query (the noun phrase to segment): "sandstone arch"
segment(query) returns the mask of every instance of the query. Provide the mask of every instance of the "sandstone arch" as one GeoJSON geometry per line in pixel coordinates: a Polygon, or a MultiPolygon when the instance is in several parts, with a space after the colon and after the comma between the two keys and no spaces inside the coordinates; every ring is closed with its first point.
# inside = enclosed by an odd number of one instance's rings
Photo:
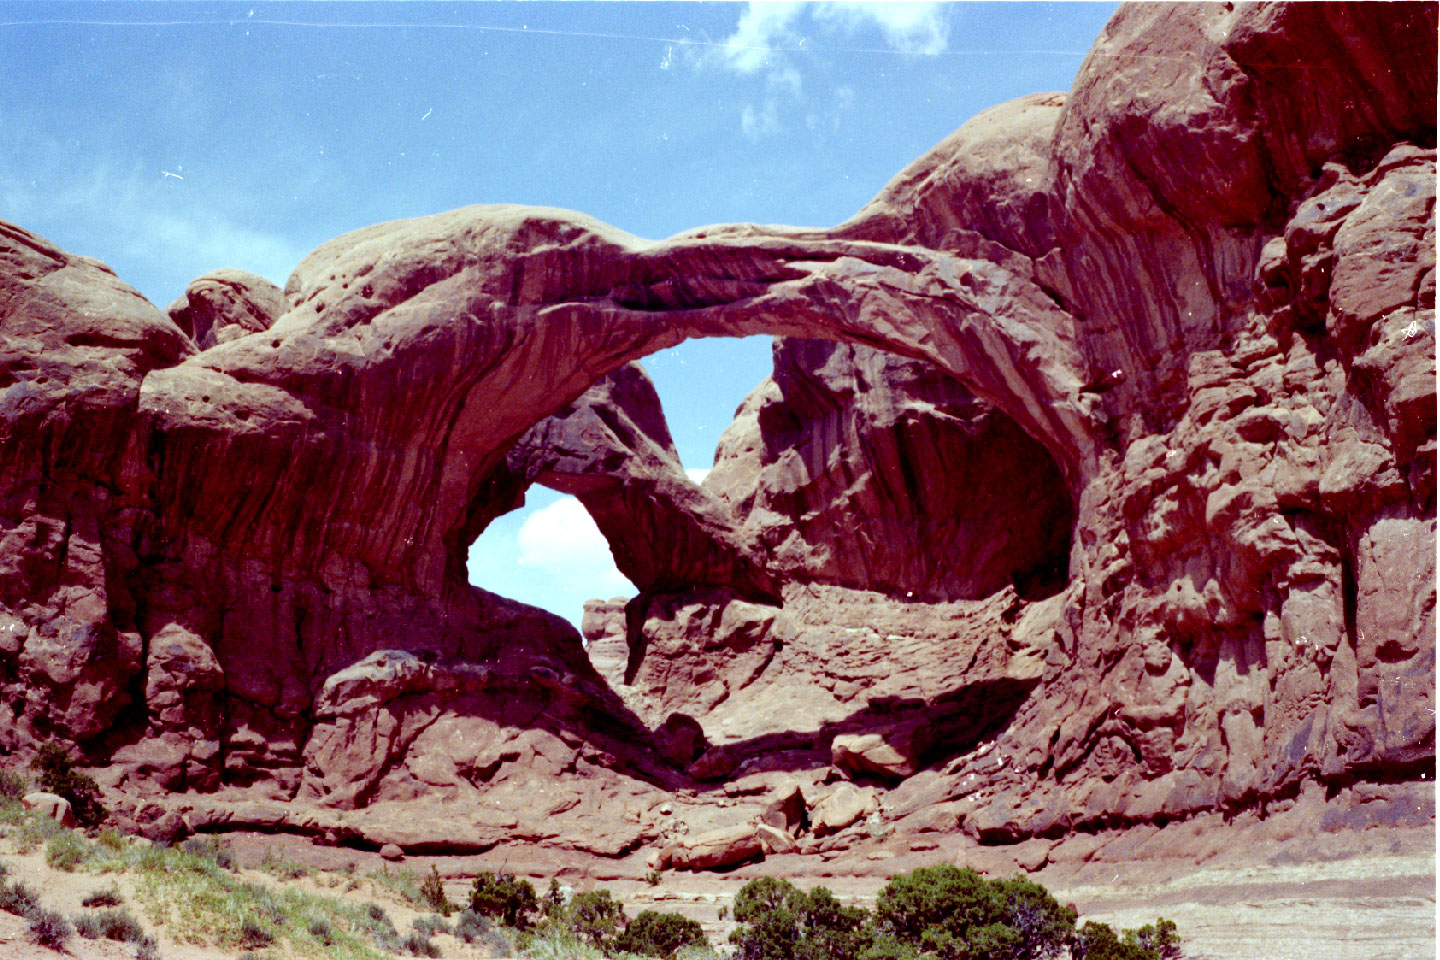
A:
{"type": "MultiPolygon", "coordinates": [[[[576,215],[519,208],[477,208],[363,230],[323,246],[299,266],[287,289],[294,306],[264,337],[244,338],[147,378],[140,408],[163,432],[214,429],[218,442],[209,452],[257,463],[275,459],[246,445],[294,450],[254,484],[205,537],[222,543],[233,538],[235,523],[316,471],[339,479],[336,500],[320,515],[250,526],[249,536],[303,566],[337,552],[368,565],[374,574],[434,591],[488,518],[485,488],[514,439],[619,365],[692,336],[768,333],[848,339],[928,360],[973,386],[1046,444],[1074,484],[1082,484],[1095,458],[1093,402],[1073,339],[1073,320],[1034,283],[994,264],[919,248],[739,229],[648,244],[576,215]],[[361,533],[365,516],[378,511],[399,520],[379,535],[361,533]]],[[[203,498],[212,463],[180,466],[179,483],[203,498]]]]}
{"type": "MultiPolygon", "coordinates": [[[[829,231],[727,226],[644,242],[575,214],[508,207],[475,208],[362,230],[321,247],[298,268],[273,326],[203,350],[103,267],[8,225],[0,230],[0,417],[0,679],[6,691],[0,733],[14,749],[54,736],[116,759],[110,778],[140,791],[256,780],[264,790],[331,803],[416,799],[423,783],[470,797],[501,789],[488,778],[522,754],[550,779],[616,767],[637,730],[595,677],[568,625],[464,584],[463,548],[505,502],[498,470],[513,440],[621,364],[686,337],[766,332],[875,345],[933,363],[995,403],[1049,450],[1069,481],[1078,512],[1069,589],[1050,607],[991,611],[1025,629],[1035,685],[987,754],[961,754],[945,776],[979,778],[985,792],[958,813],[970,835],[989,842],[1255,807],[1318,782],[1340,795],[1358,781],[1417,778],[1433,762],[1435,465],[1434,360],[1435,5],[1143,5],[1120,10],[1066,97],[1037,95],[981,115],[907,170],[853,220],[829,231]],[[429,763],[462,727],[494,739],[454,771],[429,763]],[[363,789],[346,794],[330,776],[363,766],[363,789]],[[1326,49],[1327,69],[1287,69],[1326,49]],[[442,724],[432,708],[460,703],[442,724]]],[[[606,804],[598,799],[563,828],[582,837],[606,804]]],[[[651,788],[594,774],[617,794],[651,788]]],[[[646,771],[651,785],[681,782],[669,768],[646,771]]]]}

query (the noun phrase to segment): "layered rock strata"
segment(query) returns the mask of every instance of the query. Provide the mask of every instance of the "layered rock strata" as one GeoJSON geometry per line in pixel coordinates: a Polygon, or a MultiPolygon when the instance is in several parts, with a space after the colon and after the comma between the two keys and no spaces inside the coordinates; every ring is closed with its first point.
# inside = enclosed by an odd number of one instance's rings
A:
{"type": "Polygon", "coordinates": [[[1112,18],[1068,95],[1042,94],[986,111],[912,165],[851,221],[826,231],[725,225],[646,242],[574,213],[485,206],[364,229],[321,246],[295,269],[280,305],[258,284],[199,282],[168,318],[98,264],[7,224],[0,238],[0,747],[21,754],[53,738],[91,760],[137,820],[180,816],[165,792],[185,790],[186,828],[284,827],[344,842],[477,850],[515,839],[616,858],[649,846],[672,862],[714,866],[714,849],[780,850],[747,827],[797,788],[806,802],[801,853],[891,829],[961,831],[989,843],[1258,808],[1319,786],[1338,794],[1429,775],[1434,763],[1435,370],[1434,365],[1435,5],[1134,5],[1112,18]],[[674,487],[662,431],[634,418],[605,426],[654,468],[605,479],[558,422],[604,416],[613,402],[565,410],[606,374],[687,337],[754,333],[843,341],[921,361],[989,404],[1047,453],[1075,517],[1063,590],[1016,593],[1017,556],[940,576],[892,544],[872,556],[807,511],[926,510],[937,495],[928,485],[873,496],[828,472],[759,461],[755,491],[674,487]],[[626,706],[594,670],[569,624],[466,583],[465,548],[531,479],[574,485],[610,529],[619,556],[652,586],[635,612],[625,679],[662,694],[663,718],[626,706]],[[847,610],[902,602],[919,577],[933,587],[872,638],[832,632],[847,610]],[[615,529],[624,516],[675,517],[661,551],[630,550],[615,529]],[[785,507],[782,480],[830,478],[785,507]],[[834,680],[812,703],[785,676],[834,680]],[[778,568],[746,551],[751,534],[782,557],[778,568]],[[882,683],[900,684],[896,697],[856,709],[882,683]],[[955,723],[942,737],[917,736],[928,717],[955,723]]]}

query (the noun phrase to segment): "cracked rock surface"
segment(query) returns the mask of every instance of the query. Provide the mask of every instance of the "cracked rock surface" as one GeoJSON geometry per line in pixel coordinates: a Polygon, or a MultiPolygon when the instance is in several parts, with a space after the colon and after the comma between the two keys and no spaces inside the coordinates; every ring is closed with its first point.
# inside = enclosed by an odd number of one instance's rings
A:
{"type": "Polygon", "coordinates": [[[696,869],[790,850],[761,817],[798,789],[808,814],[779,832],[805,857],[935,831],[1021,847],[1105,829],[1260,811],[1317,790],[1410,811],[1435,760],[1435,5],[1127,5],[1108,24],[1068,94],[1039,94],[985,111],[911,165],[850,221],[826,230],[723,224],[647,241],[570,211],[487,205],[369,227],[326,243],[300,263],[282,292],[231,270],[205,275],[163,314],[96,261],[68,253],[16,225],[0,224],[0,750],[21,757],[53,738],[90,764],[122,814],[155,831],[263,828],[404,851],[477,852],[516,842],[637,863],[658,850],[696,869]],[[465,549],[535,481],[581,496],[642,593],[587,620],[604,677],[568,622],[467,583],[465,549]],[[683,478],[653,392],[631,362],[692,336],[778,335],[775,372],[743,405],[703,486],[683,478]]]}

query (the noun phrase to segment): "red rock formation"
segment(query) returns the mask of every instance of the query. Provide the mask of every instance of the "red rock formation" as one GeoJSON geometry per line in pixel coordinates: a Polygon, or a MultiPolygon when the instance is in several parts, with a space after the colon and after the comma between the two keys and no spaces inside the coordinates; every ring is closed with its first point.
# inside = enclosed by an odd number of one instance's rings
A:
{"type": "Polygon", "coordinates": [[[1063,476],[1045,451],[1009,419],[928,364],[865,347],[820,341],[777,340],[774,376],[752,393],[721,440],[714,467],[703,485],[730,503],[744,539],[759,543],[783,582],[835,584],[927,601],[985,597],[1018,579],[1028,591],[1051,592],[1063,585],[1073,514],[1063,476]]]}
{"type": "Polygon", "coordinates": [[[778,600],[778,583],[759,548],[738,529],[728,506],[694,484],[684,473],[649,376],[635,363],[611,373],[572,404],[532,428],[511,448],[505,468],[518,477],[579,497],[613,548],[617,567],[635,586],[646,591],[678,590],[703,585],[722,585],[747,596],[778,600]]]}
{"type": "Polygon", "coordinates": [[[283,292],[262,277],[239,270],[217,270],[203,275],[190,283],[184,297],[178,299],[167,308],[168,315],[203,350],[254,332],[266,331],[288,308],[283,292]]]}
{"type": "MultiPolygon", "coordinates": [[[[1127,6],[1110,22],[1068,96],[1035,96],[983,113],[904,172],[853,220],[830,231],[718,226],[651,243],[563,212],[488,206],[359,230],[315,250],[287,283],[284,316],[217,285],[180,307],[199,343],[96,264],[7,225],[0,234],[0,746],[23,750],[53,736],[113,765],[101,775],[112,789],[219,789],[184,799],[192,827],[255,823],[410,849],[480,849],[513,839],[618,856],[639,848],[779,849],[742,825],[798,786],[815,807],[831,764],[899,784],[829,836],[794,838],[803,853],[831,850],[863,831],[962,829],[988,842],[1257,806],[1312,784],[1413,778],[1433,767],[1435,486],[1434,267],[1435,5],[1127,6]],[[1076,511],[1066,589],[1033,604],[1010,592],[893,612],[897,598],[781,583],[783,608],[713,592],[755,565],[715,562],[731,533],[703,493],[673,487],[665,470],[604,481],[606,506],[665,488],[680,556],[631,554],[636,571],[704,571],[708,594],[647,596],[638,617],[650,645],[628,665],[636,687],[664,691],[666,713],[689,713],[713,745],[689,766],[693,777],[729,777],[742,803],[679,794],[682,720],[668,728],[668,762],[593,669],[569,624],[466,584],[464,549],[517,494],[506,459],[520,437],[625,363],[690,336],[761,332],[887,348],[962,383],[1046,449],[1076,511]],[[860,642],[832,625],[879,605],[908,626],[860,642]],[[778,670],[809,658],[836,689],[805,693],[778,670]],[[943,750],[914,733],[927,716],[950,723],[943,750]],[[910,691],[869,704],[867,682],[910,691]]],[[[573,444],[559,421],[545,478],[594,487],[602,475],[589,462],[557,470],[573,444]]],[[[935,492],[851,498],[849,488],[813,499],[847,517],[871,502],[920,509],[935,492]]],[[[802,550],[796,568],[858,577],[855,541],[832,540],[824,563],[802,550]]],[[[658,433],[636,420],[606,426],[626,447],[665,452],[658,433]]],[[[949,583],[940,597],[984,593],[1010,561],[949,583]]],[[[890,551],[870,576],[888,588],[914,573],[903,552],[890,551]]],[[[130,806],[141,821],[177,805],[130,806]]]]}

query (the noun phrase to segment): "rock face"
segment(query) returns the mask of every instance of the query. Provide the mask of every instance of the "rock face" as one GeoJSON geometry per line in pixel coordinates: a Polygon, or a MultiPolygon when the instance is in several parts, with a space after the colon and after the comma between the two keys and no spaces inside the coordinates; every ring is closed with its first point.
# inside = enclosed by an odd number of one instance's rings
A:
{"type": "Polygon", "coordinates": [[[0,223],[0,750],[23,753],[52,738],[93,762],[116,807],[156,829],[259,826],[408,851],[477,851],[514,841],[614,858],[651,848],[700,868],[787,850],[824,854],[863,836],[960,830],[987,844],[1261,807],[1304,790],[1380,790],[1433,769],[1435,626],[1435,5],[1125,6],[1110,22],[1069,95],[1036,95],[982,113],[903,172],[852,220],[828,231],[721,225],[651,243],[566,211],[484,206],[364,229],[325,244],[300,263],[283,292],[229,273],[200,279],[166,317],[96,263],[0,223]],[[626,642],[623,684],[611,690],[567,622],[467,584],[465,548],[537,480],[581,495],[643,594],[585,632],[626,642]],[[684,481],[650,388],[627,363],[693,335],[779,334],[775,375],[749,399],[704,487],[684,481]],[[783,829],[763,817],[798,789],[806,809],[783,829]]]}
{"type": "Polygon", "coordinates": [[[167,314],[202,350],[256,332],[267,330],[288,308],[283,292],[263,277],[237,270],[217,270],[203,275],[190,283],[184,296],[167,307],[167,314]]]}
{"type": "Polygon", "coordinates": [[[758,543],[780,581],[841,585],[932,602],[986,596],[1018,580],[1027,592],[1050,593],[1063,586],[1074,514],[1064,478],[1047,452],[1006,417],[929,364],[858,345],[782,338],[775,342],[775,374],[747,398],[717,450],[716,465],[703,484],[732,506],[744,541],[758,543]]]}
{"type": "Polygon", "coordinates": [[[533,427],[511,449],[505,466],[519,488],[535,482],[578,497],[613,547],[617,568],[638,588],[649,591],[685,589],[707,584],[725,585],[742,594],[773,600],[779,597],[778,581],[768,568],[761,548],[739,530],[727,505],[697,486],[685,475],[650,378],[637,363],[615,370],[565,409],[533,427]]]}

